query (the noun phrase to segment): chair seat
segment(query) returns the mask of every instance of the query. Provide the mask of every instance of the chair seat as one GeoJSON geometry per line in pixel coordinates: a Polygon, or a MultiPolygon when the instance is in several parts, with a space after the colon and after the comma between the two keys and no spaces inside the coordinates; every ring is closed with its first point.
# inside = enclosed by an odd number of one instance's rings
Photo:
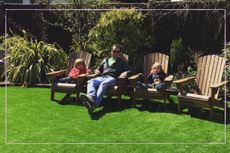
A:
{"type": "Polygon", "coordinates": [[[77,87],[76,86],[76,84],[70,83],[57,83],[57,85],[55,86],[60,87],[73,88],[77,87]]]}
{"type": "Polygon", "coordinates": [[[178,96],[179,98],[188,99],[196,100],[201,101],[209,101],[210,97],[205,95],[200,95],[196,94],[188,93],[184,96],[179,93],[178,96]]]}
{"type": "Polygon", "coordinates": [[[67,90],[67,91],[71,90],[75,91],[76,89],[77,84],[69,83],[56,83],[58,84],[54,84],[52,88],[56,90],[60,90],[64,91],[67,90]]]}

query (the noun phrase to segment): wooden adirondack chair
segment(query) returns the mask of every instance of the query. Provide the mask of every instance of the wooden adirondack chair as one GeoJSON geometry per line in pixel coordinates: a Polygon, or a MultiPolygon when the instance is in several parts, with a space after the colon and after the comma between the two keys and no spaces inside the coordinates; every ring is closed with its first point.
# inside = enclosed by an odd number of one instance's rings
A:
{"type": "Polygon", "coordinates": [[[91,60],[91,54],[86,52],[81,51],[80,53],[74,53],[70,54],[69,62],[67,70],[63,70],[47,73],[47,76],[51,78],[51,100],[54,100],[55,92],[65,93],[72,94],[77,94],[76,99],[76,103],[79,99],[79,93],[85,89],[84,87],[84,83],[86,79],[86,74],[82,74],[78,76],[76,84],[70,83],[55,83],[54,79],[55,80],[58,77],[63,77],[67,76],[72,68],[73,68],[75,59],[80,58],[82,58],[85,62],[87,68],[88,68],[91,60]]]}
{"type": "Polygon", "coordinates": [[[169,97],[167,90],[167,89],[171,84],[173,79],[173,75],[169,75],[169,76],[165,78],[166,88],[166,90],[160,92],[153,88],[148,88],[145,90],[138,88],[137,81],[142,80],[140,79],[144,78],[144,82],[146,82],[147,76],[149,73],[153,64],[156,62],[158,62],[162,64],[162,68],[167,75],[168,71],[168,68],[169,56],[161,53],[151,53],[144,56],[144,69],[143,67],[144,74],[140,73],[136,75],[130,77],[129,80],[132,88],[133,88],[130,93],[132,100],[133,98],[133,102],[135,105],[136,99],[137,98],[150,98],[163,99],[164,101],[164,106],[166,102],[166,101],[169,97]]]}
{"type": "Polygon", "coordinates": [[[223,99],[218,98],[218,94],[221,86],[225,85],[228,82],[226,81],[221,82],[223,74],[225,63],[225,59],[216,55],[207,55],[209,56],[204,56],[199,58],[198,60],[197,71],[196,77],[190,77],[183,79],[175,81],[173,82],[178,85],[179,90],[178,99],[178,112],[181,112],[184,107],[188,106],[197,107],[201,107],[206,108],[210,110],[210,119],[212,119],[213,111],[214,106],[223,107],[225,106],[223,101],[221,100],[223,99]],[[196,93],[187,93],[187,92],[183,90],[183,85],[188,82],[194,80],[195,80],[195,82],[196,90],[195,88],[196,93]]]}

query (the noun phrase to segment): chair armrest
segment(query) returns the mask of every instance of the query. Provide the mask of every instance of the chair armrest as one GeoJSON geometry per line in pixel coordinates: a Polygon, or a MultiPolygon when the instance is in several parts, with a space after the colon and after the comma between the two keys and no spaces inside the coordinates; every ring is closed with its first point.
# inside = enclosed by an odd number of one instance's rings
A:
{"type": "Polygon", "coordinates": [[[182,79],[172,82],[176,84],[179,90],[179,93],[184,96],[188,93],[185,91],[184,92],[183,85],[184,84],[190,81],[195,80],[195,77],[189,77],[182,79]]]}
{"type": "Polygon", "coordinates": [[[143,74],[141,73],[137,73],[139,74],[133,75],[132,76],[127,79],[129,80],[137,80],[141,78],[142,76],[143,78],[143,74]]]}
{"type": "Polygon", "coordinates": [[[77,78],[83,78],[87,77],[87,74],[81,74],[77,76],[79,77],[77,78]]]}
{"type": "Polygon", "coordinates": [[[195,79],[195,77],[189,77],[187,78],[186,78],[174,81],[173,83],[178,84],[182,84],[186,83],[195,79]]]}
{"type": "Polygon", "coordinates": [[[94,78],[98,76],[99,75],[95,73],[93,74],[87,75],[88,80],[89,79],[94,78]]]}
{"type": "Polygon", "coordinates": [[[137,83],[137,81],[141,79],[143,76],[143,74],[142,73],[138,73],[138,74],[132,76],[128,78],[128,80],[132,86],[136,87],[137,83]]]}
{"type": "Polygon", "coordinates": [[[211,85],[210,87],[211,89],[218,88],[222,87],[223,86],[229,82],[230,81],[223,81],[223,82],[216,84],[211,85]]]}
{"type": "Polygon", "coordinates": [[[175,76],[172,75],[167,76],[164,80],[166,82],[172,82],[173,81],[173,77],[175,76]]]}
{"type": "Polygon", "coordinates": [[[216,84],[214,84],[210,86],[211,90],[211,98],[213,99],[217,99],[218,97],[217,98],[218,94],[217,96],[218,90],[219,88],[228,83],[228,81],[223,81],[223,82],[216,84]]]}
{"type": "Polygon", "coordinates": [[[61,71],[56,71],[47,73],[45,74],[49,77],[53,77],[62,76],[66,74],[66,70],[59,70],[61,71]]]}

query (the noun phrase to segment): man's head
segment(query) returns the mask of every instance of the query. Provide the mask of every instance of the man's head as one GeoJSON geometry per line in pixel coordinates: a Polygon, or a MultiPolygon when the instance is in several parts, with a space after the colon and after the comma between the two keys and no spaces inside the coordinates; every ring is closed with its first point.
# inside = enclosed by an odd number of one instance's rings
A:
{"type": "Polygon", "coordinates": [[[157,62],[153,64],[152,67],[152,72],[157,73],[161,71],[162,70],[162,66],[161,63],[157,62]]]}
{"type": "Polygon", "coordinates": [[[118,58],[120,56],[121,50],[121,46],[117,44],[114,44],[111,49],[111,56],[114,58],[118,58]]]}
{"type": "Polygon", "coordinates": [[[83,69],[85,67],[85,63],[83,59],[79,58],[77,58],[74,63],[74,67],[79,69],[83,69]]]}

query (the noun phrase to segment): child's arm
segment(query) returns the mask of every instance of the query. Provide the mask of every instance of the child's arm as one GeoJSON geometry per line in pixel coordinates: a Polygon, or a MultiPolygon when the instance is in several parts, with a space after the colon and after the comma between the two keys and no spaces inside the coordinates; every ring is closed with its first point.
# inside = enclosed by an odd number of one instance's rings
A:
{"type": "Polygon", "coordinates": [[[68,76],[72,79],[77,79],[78,74],[79,76],[80,71],[78,69],[74,68],[72,69],[71,70],[68,76]]]}
{"type": "Polygon", "coordinates": [[[153,83],[154,79],[153,81],[153,78],[151,71],[147,77],[147,81],[150,83],[153,83]]]}
{"type": "Polygon", "coordinates": [[[87,69],[86,74],[89,75],[87,74],[92,74],[92,73],[91,69],[87,69]]]}
{"type": "Polygon", "coordinates": [[[160,82],[161,80],[163,83],[164,79],[168,76],[167,75],[166,73],[162,71],[159,75],[160,82]]]}

